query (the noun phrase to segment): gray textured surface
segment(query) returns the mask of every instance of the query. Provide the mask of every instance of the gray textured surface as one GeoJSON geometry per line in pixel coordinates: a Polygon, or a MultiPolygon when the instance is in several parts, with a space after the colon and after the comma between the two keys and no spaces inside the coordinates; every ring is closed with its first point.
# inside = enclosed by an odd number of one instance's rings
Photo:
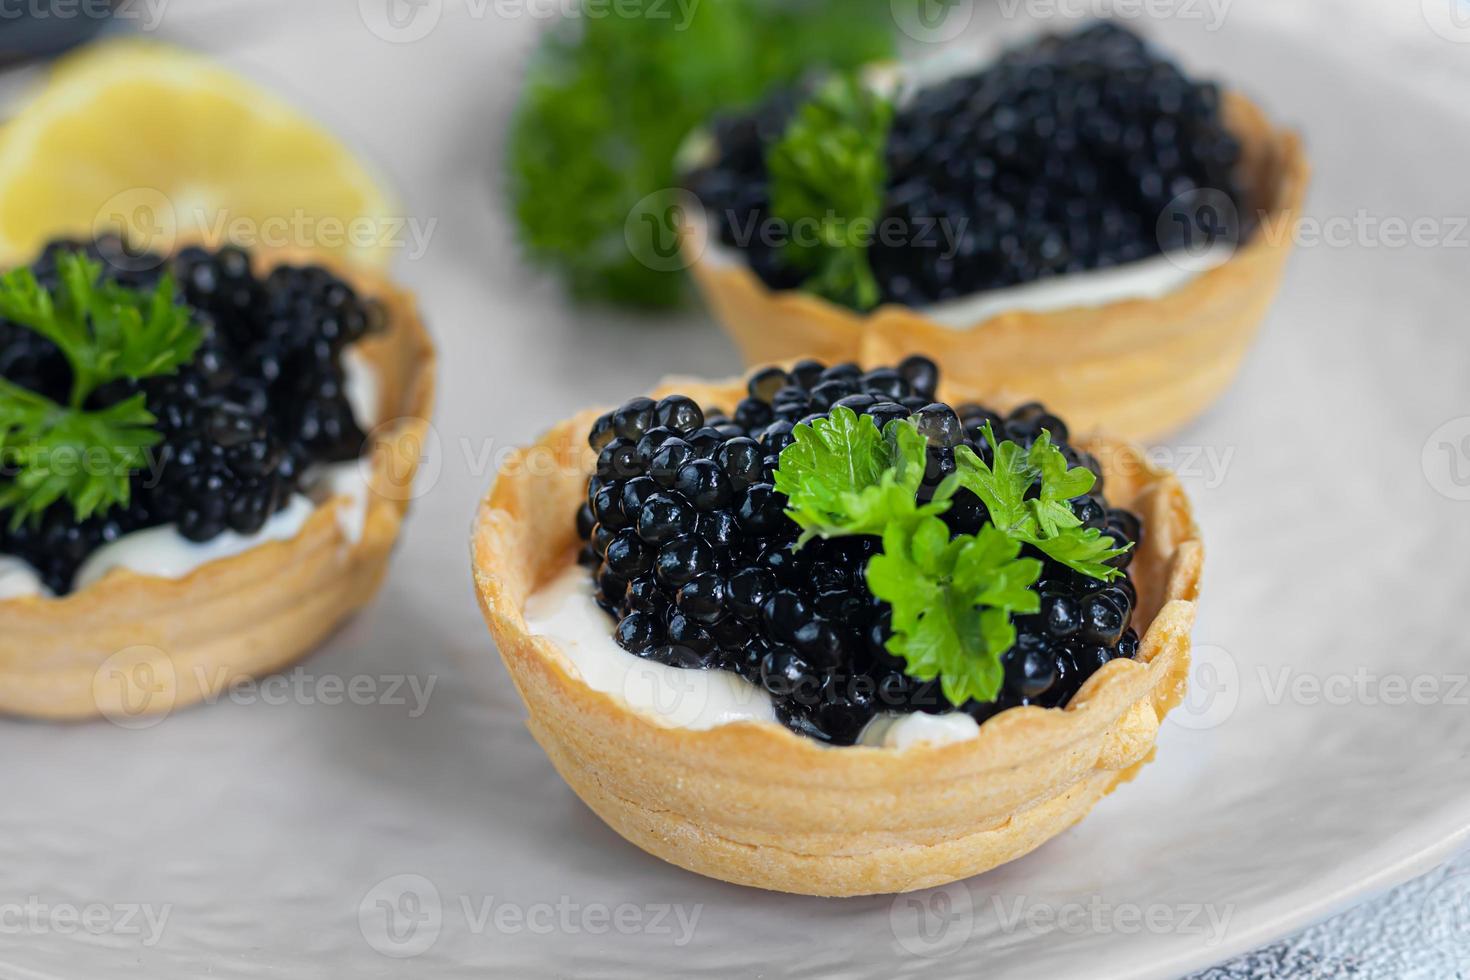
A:
{"type": "Polygon", "coordinates": [[[1295,935],[1191,976],[1190,980],[1463,980],[1470,975],[1470,856],[1463,856],[1449,865],[1395,889],[1388,894],[1295,935]]]}
{"type": "MultiPolygon", "coordinates": [[[[1464,707],[1271,702],[1260,673],[1284,665],[1319,675],[1359,668],[1445,678],[1464,671],[1463,592],[1470,575],[1470,511],[1421,466],[1421,448],[1440,423],[1468,416],[1465,251],[1447,248],[1376,249],[1364,243],[1303,249],[1239,385],[1220,406],[1164,449],[1175,464],[1213,450],[1229,467],[1186,474],[1212,551],[1198,634],[1203,662],[1237,671],[1231,712],[1206,703],[1166,729],[1158,761],[1075,830],[1011,867],[916,899],[960,927],[937,938],[915,931],[904,900],[809,901],[730,888],[673,870],[626,847],[573,800],[530,740],[468,593],[465,528],[496,451],[524,440],[575,406],[618,399],[667,373],[730,374],[734,352],[708,319],[696,313],[661,322],[567,306],[555,285],[519,266],[496,183],[500,139],[535,21],[472,17],[451,1],[437,30],[413,45],[379,42],[346,5],[199,0],[170,6],[163,35],[203,46],[287,92],[359,144],[402,188],[410,213],[438,221],[429,253],[397,270],[420,293],[446,356],[438,424],[445,465],[412,519],[382,600],[303,667],[313,677],[408,675],[438,682],[421,717],[403,706],[235,703],[180,714],[145,732],[0,723],[0,898],[169,905],[174,915],[161,943],[142,947],[134,937],[0,931],[0,974],[28,977],[428,977],[682,974],[686,976],[1171,977],[1267,943],[1203,977],[1455,978],[1467,969],[1465,861],[1340,918],[1271,944],[1362,897],[1427,871],[1470,827],[1470,733],[1464,707]],[[477,929],[458,901],[489,898],[524,908],[560,900],[700,907],[702,924],[687,948],[649,930],[632,936],[477,929]],[[1173,911],[1206,904],[1231,918],[1219,941],[1180,929],[1136,934],[1113,928],[1006,927],[1003,913],[1016,902],[1044,912],[1089,901],[1173,911]],[[358,917],[377,897],[421,897],[423,878],[444,901],[433,944],[409,962],[381,956],[358,917]],[[1284,420],[1312,433],[1294,442],[1275,437],[1284,420]],[[1332,469],[1351,457],[1363,461],[1347,478],[1332,469]]],[[[1318,217],[1464,214],[1466,45],[1433,33],[1414,0],[1395,5],[1237,0],[1218,33],[1170,19],[1146,26],[1201,67],[1223,72],[1308,131],[1318,175],[1309,212],[1318,217]]]]}

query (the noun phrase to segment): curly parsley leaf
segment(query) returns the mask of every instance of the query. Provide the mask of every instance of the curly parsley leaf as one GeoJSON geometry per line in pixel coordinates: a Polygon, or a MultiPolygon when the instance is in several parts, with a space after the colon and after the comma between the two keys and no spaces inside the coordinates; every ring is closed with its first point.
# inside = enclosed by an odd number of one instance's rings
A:
{"type": "Polygon", "coordinates": [[[896,55],[893,13],[889,0],[707,0],[688,5],[660,0],[620,0],[619,16],[577,17],[546,32],[527,74],[507,145],[508,191],[516,216],[520,240],[531,260],[559,274],[576,297],[646,307],[676,307],[686,296],[681,271],[649,265],[638,256],[663,255],[667,228],[628,220],[642,200],[680,185],[675,158],[687,135],[721,109],[752,105],[773,86],[791,84],[811,70],[852,68],[896,55]]]}
{"type": "Polygon", "coordinates": [[[907,674],[923,681],[938,678],[945,697],[956,707],[970,700],[992,701],[999,693],[1004,675],[1001,657],[1017,640],[1012,615],[1038,612],[1039,598],[1032,588],[1042,572],[1040,560],[1019,557],[1020,543],[991,525],[982,526],[979,535],[961,535],[951,539],[949,528],[937,517],[930,516],[913,523],[897,522],[883,532],[883,552],[870,559],[866,574],[871,591],[892,606],[892,635],[886,648],[905,661],[907,674]]]}
{"type": "Polygon", "coordinates": [[[1011,440],[998,440],[989,422],[984,429],[986,441],[993,449],[993,463],[988,465],[967,445],[956,450],[957,473],[960,485],[974,492],[986,506],[994,524],[1012,538],[1035,546],[1049,557],[1093,578],[1109,582],[1123,574],[1106,563],[1128,549],[1114,547],[1113,540],[1094,528],[1084,528],[1073,512],[1069,501],[1090,491],[1096,479],[1085,467],[1068,467],[1066,459],[1045,430],[1028,451],[1011,440]],[[1038,493],[1028,500],[1028,492],[1038,483],[1038,493]]]}
{"type": "Polygon", "coordinates": [[[174,371],[192,359],[204,337],[188,309],[175,302],[172,276],[164,276],[150,294],[101,280],[102,266],[80,253],[63,253],[57,260],[60,287],[54,296],[39,284],[30,268],[18,268],[0,277],[0,315],[52,340],[66,357],[74,375],[70,406],[78,409],[97,387],[124,378],[133,380],[174,371]]]}
{"type": "Polygon", "coordinates": [[[42,287],[28,268],[0,275],[0,315],[51,340],[67,359],[73,375],[70,399],[66,406],[0,378],[0,466],[7,478],[0,482],[0,510],[9,510],[12,527],[36,518],[58,501],[69,501],[77,521],[130,501],[130,475],[146,463],[146,450],[162,440],[141,394],[102,408],[86,409],[87,400],[96,389],[109,382],[172,373],[192,359],[204,337],[188,308],[175,303],[173,282],[166,276],[150,294],[101,280],[101,266],[78,253],[58,256],[59,287],[53,292],[42,287]]]}
{"type": "Polygon", "coordinates": [[[792,239],[784,249],[786,257],[795,267],[812,273],[801,288],[832,301],[860,310],[872,309],[880,300],[880,290],[869,260],[868,249],[882,210],[887,176],[885,146],[894,111],[891,103],[865,86],[857,76],[841,75],[828,79],[798,111],[780,140],[767,151],[772,215],[786,226],[792,239]]]}
{"type": "Polygon", "coordinates": [[[881,535],[888,526],[947,511],[952,490],[921,506],[915,500],[926,467],[925,439],[912,424],[897,419],[881,433],[872,418],[838,405],[827,417],[795,426],[792,444],[782,451],[774,480],[776,490],[788,497],[787,515],[803,529],[797,548],[814,538],[867,534],[881,535]]]}
{"type": "Polygon", "coordinates": [[[0,511],[9,510],[12,529],[37,516],[59,500],[69,500],[77,521],[129,502],[131,474],[146,464],[145,450],[162,440],[153,426],[155,418],[146,408],[142,394],[99,411],[85,412],[67,410],[7,382],[0,384],[0,459],[17,475],[0,486],[0,511]]]}

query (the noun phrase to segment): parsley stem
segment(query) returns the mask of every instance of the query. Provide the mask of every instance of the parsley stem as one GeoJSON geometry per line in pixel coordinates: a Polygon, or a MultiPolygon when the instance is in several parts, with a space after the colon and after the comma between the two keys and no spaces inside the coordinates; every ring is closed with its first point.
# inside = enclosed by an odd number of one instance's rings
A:
{"type": "Polygon", "coordinates": [[[96,387],[96,382],[91,373],[74,364],[73,369],[73,381],[69,401],[70,408],[74,410],[81,410],[86,399],[96,387]]]}

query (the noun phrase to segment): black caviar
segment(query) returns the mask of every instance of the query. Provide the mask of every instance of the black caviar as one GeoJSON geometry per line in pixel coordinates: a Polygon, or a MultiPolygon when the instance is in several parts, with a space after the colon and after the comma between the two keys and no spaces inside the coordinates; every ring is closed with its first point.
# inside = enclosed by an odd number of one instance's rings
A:
{"type": "MultiPolygon", "coordinates": [[[[1242,148],[1224,124],[1219,89],[1211,82],[1195,82],[1126,27],[1102,21],[1069,34],[1050,35],[1008,52],[986,69],[924,88],[899,104],[887,143],[888,180],[879,229],[887,222],[896,231],[875,235],[868,255],[884,301],[916,306],[1069,273],[1118,265],[1182,246],[1235,240],[1241,235],[1242,193],[1236,174],[1242,148]]],[[[713,214],[724,244],[742,249],[755,272],[773,289],[795,288],[805,276],[783,258],[784,238],[760,233],[770,225],[765,152],[780,136],[801,98],[783,91],[749,114],[716,119],[711,126],[719,158],[690,176],[688,185],[713,214]]]]}
{"type": "MultiPolygon", "coordinates": [[[[128,252],[119,240],[109,237],[90,242],[50,243],[31,267],[43,286],[56,286],[56,257],[63,251],[82,251],[102,264],[105,276],[135,288],[151,289],[167,270],[174,273],[180,300],[195,310],[207,336],[192,362],[175,374],[109,385],[94,393],[88,408],[101,408],[143,392],[164,441],[150,451],[151,466],[133,476],[130,504],[78,523],[65,501],[50,507],[37,522],[10,529],[8,514],[0,513],[0,553],[20,557],[37,569],[45,585],[58,595],[70,591],[77,568],[95,549],[131,531],[172,523],[191,541],[205,542],[226,531],[251,534],[288,503],[310,465],[355,459],[365,442],[346,395],[342,354],[346,347],[382,325],[383,312],[375,300],[359,297],[349,285],[321,267],[279,266],[263,277],[253,273],[248,253],[238,248],[185,248],[172,258],[128,252]]],[[[59,350],[36,332],[0,319],[0,377],[65,404],[71,382],[70,368],[59,350]]]]}
{"type": "MultiPolygon", "coordinates": [[[[1072,465],[1086,466],[1099,476],[1092,493],[1073,502],[1074,514],[1122,544],[1139,541],[1140,523],[1133,514],[1107,505],[1098,461],[1068,445],[1066,425],[1038,404],[1026,404],[1003,416],[977,405],[948,406],[934,401],[939,372],[931,361],[915,356],[897,367],[863,371],[854,365],[800,362],[791,371],[768,367],[749,378],[748,396],[727,412],[682,398],[635,399],[598,419],[588,438],[599,459],[576,520],[584,545],[580,558],[595,578],[598,602],[614,618],[617,643],[636,655],[679,667],[731,670],[766,689],[788,728],[825,742],[851,745],[876,713],[951,712],[936,682],[919,682],[905,675],[902,661],[888,653],[889,609],[866,586],[866,561],[881,548],[876,536],[818,539],[793,552],[800,529],[784,514],[785,498],[773,488],[773,474],[795,424],[844,405],[879,422],[911,417],[929,440],[929,468],[920,497],[925,499],[954,468],[954,449],[963,442],[991,460],[981,429],[989,420],[998,436],[1029,445],[1046,429],[1072,465]]],[[[1139,638],[1130,625],[1137,596],[1128,576],[1105,584],[1027,550],[1044,563],[1039,614],[1017,618],[1018,641],[1004,657],[1005,685],[997,700],[961,707],[979,721],[1014,705],[1061,706],[1106,661],[1136,654],[1139,638]]],[[[953,533],[976,533],[989,516],[979,498],[962,489],[944,518],[953,533]]],[[[1132,552],[1114,561],[1125,570],[1132,552]]]]}

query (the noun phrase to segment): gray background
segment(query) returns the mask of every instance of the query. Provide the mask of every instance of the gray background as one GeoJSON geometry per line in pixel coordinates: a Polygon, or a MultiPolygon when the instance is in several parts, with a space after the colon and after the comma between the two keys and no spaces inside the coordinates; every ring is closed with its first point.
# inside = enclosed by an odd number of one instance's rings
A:
{"type": "MultiPolygon", "coordinates": [[[[463,788],[491,778],[544,787],[545,764],[520,727],[521,708],[487,656],[465,573],[466,529],[474,503],[491,478],[495,453],[525,440],[576,406],[618,400],[669,373],[728,375],[736,364],[730,344],[699,311],[655,320],[568,305],[554,283],[520,265],[499,189],[499,154],[521,67],[540,22],[534,17],[481,16],[450,0],[435,31],[417,43],[387,43],[367,28],[355,3],[180,1],[165,5],[156,36],[207,50],[284,92],[360,148],[401,191],[407,213],[437,222],[426,255],[398,259],[396,274],[419,293],[445,350],[438,428],[443,466],[409,527],[383,600],[310,663],[317,673],[412,670],[439,680],[426,724],[393,707],[218,705],[218,721],[192,711],[151,730],[103,740],[95,726],[59,729],[3,723],[0,738],[19,792],[0,802],[0,828],[27,827],[0,845],[0,885],[23,892],[54,883],[74,896],[123,893],[148,870],[164,870],[208,893],[213,861],[244,867],[297,834],[283,867],[260,866],[258,886],[282,918],[263,925],[221,896],[189,938],[232,950],[212,965],[221,976],[328,975],[340,938],[313,926],[313,897],[333,888],[332,869],[362,865],[366,880],[420,869],[387,863],[369,841],[469,835],[511,818],[513,803],[463,788]],[[207,733],[197,745],[213,753],[228,738],[248,738],[271,765],[236,774],[180,748],[179,723],[207,733]],[[20,799],[54,784],[53,776],[74,781],[75,807],[34,827],[20,799]],[[358,781],[382,783],[424,803],[381,812],[361,809],[358,781]],[[211,840],[197,820],[212,812],[258,812],[260,820],[211,840]],[[126,781],[133,807],[84,794],[91,772],[126,781]],[[159,751],[179,752],[180,765],[164,772],[139,760],[159,751]],[[136,843],[152,831],[188,843],[177,852],[136,843]],[[116,860],[101,867],[83,840],[106,840],[116,860]],[[315,969],[303,969],[285,949],[304,949],[315,969]]],[[[1217,32],[1181,15],[1143,24],[1198,67],[1222,72],[1308,131],[1318,175],[1309,214],[1465,215],[1463,100],[1470,71],[1470,37],[1437,35],[1415,0],[1390,5],[1236,0],[1217,32]]],[[[1386,461],[1345,431],[1363,398],[1408,434],[1391,458],[1406,463],[1437,424],[1470,411],[1463,334],[1467,252],[1448,248],[1383,250],[1355,245],[1301,250],[1281,301],[1235,393],[1174,445],[1237,445],[1279,438],[1280,428],[1300,421],[1330,458],[1365,453],[1364,485],[1386,461]]],[[[1311,929],[1195,976],[1202,977],[1464,977],[1470,960],[1468,904],[1464,859],[1311,929]],[[1459,899],[1440,926],[1459,941],[1434,944],[1425,913],[1448,893],[1459,899]]],[[[1229,568],[1252,568],[1235,547],[1274,522],[1310,530],[1315,511],[1305,503],[1265,515],[1240,514],[1205,472],[1192,477],[1210,543],[1229,568]]],[[[1464,593],[1465,505],[1426,504],[1415,492],[1385,526],[1427,507],[1441,515],[1448,577],[1417,585],[1429,617],[1437,617],[1464,593]]],[[[1206,605],[1199,638],[1235,649],[1264,638],[1226,622],[1272,606],[1268,569],[1258,582],[1236,583],[1234,608],[1206,605]]],[[[602,834],[611,857],[589,872],[617,873],[622,847],[556,789],[545,790],[547,821],[571,839],[602,834]]],[[[11,950],[27,976],[73,976],[75,948],[37,944],[24,953],[0,934],[0,964],[11,950]]],[[[1455,740],[1421,777],[1463,783],[1467,749],[1464,714],[1432,717],[1455,740]]],[[[170,976],[190,959],[131,952],[119,945],[119,961],[170,976]]],[[[970,33],[1026,31],[1028,23],[976,6],[970,33]]],[[[1324,616],[1372,599],[1372,563],[1360,572],[1364,589],[1321,598],[1324,616]]],[[[557,973],[598,975],[597,947],[568,946],[557,973]]],[[[371,976],[430,975],[436,959],[381,962],[371,976]]],[[[498,951],[482,947],[442,976],[502,965],[498,951]]],[[[1395,574],[1412,575],[1418,551],[1395,552],[1395,574]]],[[[763,976],[758,949],[730,971],[763,976]]],[[[1391,623],[1373,627],[1375,643],[1391,642],[1391,623]]],[[[839,958],[804,964],[841,973],[839,958]]],[[[1109,801],[1111,816],[1127,805],[1128,791],[1109,801]]],[[[1271,609],[1271,623],[1289,622],[1290,609],[1271,609]]],[[[904,975],[925,975],[921,961],[904,964],[904,975]]],[[[351,933],[351,901],[336,926],[351,933]]],[[[964,972],[990,976],[981,959],[964,972]]],[[[1310,742],[1280,751],[1319,752],[1310,742]]]]}

